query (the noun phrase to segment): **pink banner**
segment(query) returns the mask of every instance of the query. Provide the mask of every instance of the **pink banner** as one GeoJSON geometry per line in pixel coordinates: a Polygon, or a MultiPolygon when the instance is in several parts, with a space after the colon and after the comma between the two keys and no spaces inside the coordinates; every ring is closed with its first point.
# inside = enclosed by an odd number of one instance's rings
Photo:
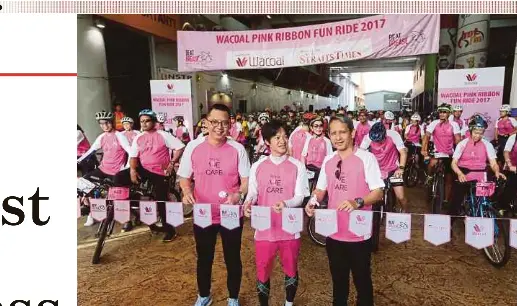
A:
{"type": "Polygon", "coordinates": [[[173,119],[177,116],[182,116],[184,119],[184,124],[187,128],[191,139],[193,139],[193,120],[192,111],[193,107],[192,103],[191,80],[150,80],[151,89],[152,109],[158,114],[165,116],[165,129],[173,129],[175,137],[176,127],[176,123],[173,119]]]}
{"type": "Polygon", "coordinates": [[[474,115],[478,114],[484,117],[488,124],[488,128],[484,135],[487,139],[492,140],[494,136],[495,128],[495,123],[499,117],[499,109],[502,104],[504,81],[504,67],[494,67],[492,68],[464,69],[444,70],[439,71],[438,92],[438,104],[445,103],[453,105],[462,105],[463,111],[461,118],[468,124],[469,118],[474,115]]]}
{"type": "Polygon", "coordinates": [[[214,32],[186,31],[178,31],[178,70],[182,72],[191,71],[277,68],[334,63],[362,59],[376,59],[419,55],[424,54],[438,53],[440,29],[439,24],[440,15],[428,14],[426,15],[381,15],[351,20],[307,26],[266,30],[214,32]]]}

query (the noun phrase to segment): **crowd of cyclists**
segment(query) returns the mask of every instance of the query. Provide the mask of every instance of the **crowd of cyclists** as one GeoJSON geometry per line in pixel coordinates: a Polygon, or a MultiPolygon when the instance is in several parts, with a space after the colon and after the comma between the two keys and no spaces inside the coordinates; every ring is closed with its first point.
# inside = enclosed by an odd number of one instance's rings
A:
{"type": "MultiPolygon", "coordinates": [[[[91,146],[79,126],[77,143],[78,165],[84,178],[111,177],[115,186],[130,186],[145,178],[151,180],[156,189],[156,201],[167,201],[167,179],[177,167],[183,204],[212,203],[212,225],[204,228],[194,225],[197,259],[197,281],[199,294],[195,306],[206,306],[212,304],[211,277],[217,234],[221,236],[225,263],[227,268],[228,306],[239,305],[238,298],[242,275],[242,265],[240,257],[243,217],[238,228],[230,230],[220,225],[219,204],[243,204],[243,215],[249,218],[253,205],[272,207],[271,228],[254,233],[257,273],[257,292],[260,305],[267,305],[271,288],[270,276],[274,260],[278,252],[285,276],[286,305],[292,305],[297,290],[299,278],[297,265],[300,248],[300,234],[290,234],[282,230],[280,212],[287,207],[304,207],[306,215],[313,216],[316,208],[325,198],[328,202],[328,209],[338,209],[339,232],[327,238],[326,247],[333,286],[333,305],[347,305],[350,271],[358,294],[358,305],[373,305],[373,290],[370,265],[371,259],[370,238],[356,235],[348,230],[349,213],[356,209],[371,210],[372,205],[382,200],[386,179],[403,177],[410,156],[417,161],[415,166],[424,173],[427,181],[431,178],[438,160],[442,160],[446,170],[445,198],[443,205],[451,215],[457,215],[466,192],[463,182],[502,179],[507,181],[498,209],[508,209],[517,196],[517,141],[517,121],[511,117],[509,105],[500,107],[500,117],[495,123],[495,133],[493,142],[486,140],[487,120],[478,114],[463,119],[461,105],[453,106],[443,103],[431,114],[422,115],[405,111],[395,114],[390,111],[369,111],[363,108],[355,112],[340,108],[336,110],[324,109],[313,112],[288,109],[277,112],[269,110],[251,114],[234,114],[223,104],[214,104],[195,126],[191,140],[181,117],[175,118],[177,129],[165,131],[163,119],[150,109],[139,112],[140,132],[133,129],[134,120],[126,116],[122,119],[124,131],[115,131],[112,112],[98,112],[95,118],[103,131],[91,146]],[[307,169],[315,174],[315,187],[311,191],[308,182],[307,169]],[[98,166],[93,153],[101,149],[104,155],[98,166]]],[[[397,200],[399,212],[411,212],[412,206],[406,196],[404,182],[391,183],[397,200]]],[[[164,241],[171,241],[177,236],[174,227],[165,223],[165,205],[158,205],[160,217],[165,228],[164,241]]],[[[89,215],[85,227],[96,223],[89,215]]],[[[124,230],[132,230],[131,221],[124,225],[124,230]]]]}

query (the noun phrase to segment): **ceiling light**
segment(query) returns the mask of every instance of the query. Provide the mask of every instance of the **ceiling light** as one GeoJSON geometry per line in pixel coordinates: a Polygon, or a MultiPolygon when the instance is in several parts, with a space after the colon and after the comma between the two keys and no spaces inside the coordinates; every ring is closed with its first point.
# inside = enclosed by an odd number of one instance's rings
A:
{"type": "Polygon", "coordinates": [[[266,18],[271,19],[271,16],[270,15],[266,15],[266,18]]]}
{"type": "Polygon", "coordinates": [[[96,18],[94,22],[96,27],[101,28],[99,29],[103,29],[105,28],[105,24],[103,20],[99,18],[96,18]]]}

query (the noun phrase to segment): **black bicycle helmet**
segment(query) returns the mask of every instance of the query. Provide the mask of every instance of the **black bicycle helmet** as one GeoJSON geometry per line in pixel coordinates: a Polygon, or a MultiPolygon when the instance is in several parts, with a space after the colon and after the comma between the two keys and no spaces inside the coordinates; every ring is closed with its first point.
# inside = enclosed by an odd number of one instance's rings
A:
{"type": "Polygon", "coordinates": [[[386,129],[383,123],[381,122],[376,122],[371,128],[369,132],[369,136],[372,141],[375,142],[380,142],[386,139],[386,129]]]}
{"type": "Polygon", "coordinates": [[[483,117],[479,115],[476,115],[472,117],[469,122],[469,129],[472,130],[477,128],[481,129],[485,129],[489,126],[488,125],[486,121],[483,117]]]}

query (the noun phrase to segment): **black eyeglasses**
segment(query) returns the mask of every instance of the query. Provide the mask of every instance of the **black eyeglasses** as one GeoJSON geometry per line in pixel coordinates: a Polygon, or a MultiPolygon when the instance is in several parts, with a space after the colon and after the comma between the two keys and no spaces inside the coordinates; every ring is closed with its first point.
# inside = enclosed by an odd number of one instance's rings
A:
{"type": "Polygon", "coordinates": [[[146,119],[144,120],[140,120],[140,123],[147,123],[153,121],[150,119],[146,119]]]}
{"type": "Polygon", "coordinates": [[[340,179],[341,174],[341,170],[342,160],[339,160],[337,164],[336,170],[335,171],[335,175],[336,179],[340,179]]]}

